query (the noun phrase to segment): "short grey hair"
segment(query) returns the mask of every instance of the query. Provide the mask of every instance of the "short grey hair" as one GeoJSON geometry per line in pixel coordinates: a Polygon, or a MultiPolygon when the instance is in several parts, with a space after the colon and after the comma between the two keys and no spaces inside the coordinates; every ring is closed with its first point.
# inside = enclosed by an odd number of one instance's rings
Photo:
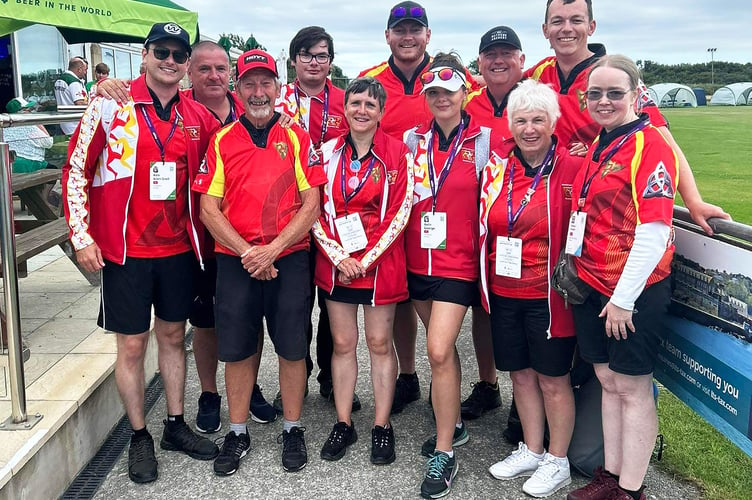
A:
{"type": "Polygon", "coordinates": [[[359,94],[364,92],[368,93],[369,97],[375,98],[378,102],[380,107],[380,111],[384,110],[385,103],[387,96],[386,92],[382,84],[376,79],[372,77],[364,76],[365,77],[354,78],[349,84],[345,92],[345,105],[347,105],[349,98],[352,94],[359,94]]]}
{"type": "Polygon", "coordinates": [[[507,113],[509,125],[512,126],[514,115],[520,111],[525,111],[540,110],[545,112],[553,127],[561,114],[556,92],[546,84],[540,83],[532,79],[526,79],[517,85],[510,93],[507,104],[507,113]]]}

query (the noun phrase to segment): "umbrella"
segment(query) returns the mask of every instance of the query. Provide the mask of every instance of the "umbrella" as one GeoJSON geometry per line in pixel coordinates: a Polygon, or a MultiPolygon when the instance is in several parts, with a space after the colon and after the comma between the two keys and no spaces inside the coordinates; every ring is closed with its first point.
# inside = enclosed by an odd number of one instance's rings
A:
{"type": "Polygon", "coordinates": [[[99,42],[143,42],[154,22],[176,22],[192,35],[193,40],[198,40],[198,14],[187,10],[168,0],[74,0],[62,2],[58,0],[28,0],[21,2],[14,0],[0,0],[0,37],[32,24],[43,24],[56,26],[68,43],[99,42]]]}

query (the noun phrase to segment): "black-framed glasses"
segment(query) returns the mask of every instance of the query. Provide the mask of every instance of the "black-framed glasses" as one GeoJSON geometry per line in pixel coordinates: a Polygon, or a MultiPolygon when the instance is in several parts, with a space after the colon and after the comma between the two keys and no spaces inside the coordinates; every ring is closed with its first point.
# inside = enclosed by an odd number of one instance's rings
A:
{"type": "Polygon", "coordinates": [[[299,52],[298,55],[299,60],[304,63],[310,63],[314,58],[318,64],[326,64],[330,59],[330,55],[327,53],[323,53],[313,54],[306,52],[299,52]]]}
{"type": "Polygon", "coordinates": [[[608,100],[613,101],[618,101],[622,100],[629,91],[619,90],[610,90],[606,91],[598,90],[587,90],[585,93],[587,99],[591,101],[599,101],[605,95],[608,100]]]}
{"type": "Polygon", "coordinates": [[[153,47],[149,50],[151,50],[155,57],[159,60],[166,60],[171,54],[175,63],[180,64],[185,63],[188,59],[188,53],[183,50],[171,50],[165,47],[153,47]]]}
{"type": "Polygon", "coordinates": [[[391,11],[391,16],[395,18],[403,18],[407,17],[412,18],[420,18],[425,16],[425,10],[419,6],[415,6],[408,8],[402,6],[396,7],[391,11]]]}

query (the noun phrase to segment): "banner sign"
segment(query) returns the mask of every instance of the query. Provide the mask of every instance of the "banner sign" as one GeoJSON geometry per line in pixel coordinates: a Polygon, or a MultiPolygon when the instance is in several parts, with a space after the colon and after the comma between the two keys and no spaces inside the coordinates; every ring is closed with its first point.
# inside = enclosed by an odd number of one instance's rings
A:
{"type": "Polygon", "coordinates": [[[661,339],[655,376],[664,385],[749,455],[752,456],[752,258],[749,251],[682,228],[676,228],[676,252],[673,264],[671,316],[661,339]]]}

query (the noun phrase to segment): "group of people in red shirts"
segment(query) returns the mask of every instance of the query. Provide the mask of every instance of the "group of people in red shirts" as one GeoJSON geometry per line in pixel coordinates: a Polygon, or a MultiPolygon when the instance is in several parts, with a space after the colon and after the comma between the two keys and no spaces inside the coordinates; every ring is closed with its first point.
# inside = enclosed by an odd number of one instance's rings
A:
{"type": "Polygon", "coordinates": [[[643,482],[657,428],[652,382],[656,337],[668,304],[673,199],[678,190],[697,222],[726,213],[701,199],[684,156],[645,91],[634,62],[587,41],[596,29],[590,0],[548,0],[543,31],[556,54],[526,70],[520,37],[508,26],[495,26],[480,38],[477,82],[454,53],[426,53],[431,34],[425,8],[407,0],[390,9],[385,35],[392,54],[386,62],[364,71],[342,91],[327,78],[334,56],[333,38],[320,26],[300,29],[289,48],[296,81],[281,86],[273,57],[262,50],[247,51],[238,58],[235,94],[228,92],[229,60],[214,45],[198,44],[190,64],[194,90],[177,93],[177,80],[192,50],[178,25],[156,25],[144,48],[146,74],[133,82],[120,103],[95,97],[73,137],[64,179],[65,208],[78,258],[86,268],[104,270],[99,325],[118,334],[116,378],[134,433],[129,454],[129,474],[138,483],[157,478],[157,462],[143,416],[143,358],[152,305],[169,406],[161,447],[213,462],[216,475],[233,475],[251,445],[245,420],[274,421],[256,383],[264,317],[280,363],[280,392],[274,406],[283,415],[282,466],[290,472],[304,468],[308,459],[301,416],[311,364],[313,285],[318,288],[319,321],[317,339],[320,393],[333,400],[338,418],[320,452],[322,460],[339,461],[358,438],[351,414],[362,406],[355,392],[357,376],[358,310],[362,305],[374,401],[370,460],[378,466],[394,462],[396,455],[392,416],[420,397],[415,357],[418,317],[425,327],[436,433],[421,446],[428,463],[419,494],[428,499],[448,495],[459,466],[455,448],[470,440],[464,422],[501,405],[496,370],[509,371],[522,434],[517,450],[489,467],[490,474],[501,481],[527,476],[521,490],[534,497],[547,497],[572,482],[567,454],[576,413],[569,375],[575,353],[593,366],[603,389],[604,462],[589,484],[568,494],[569,499],[645,499],[643,482]],[[187,427],[182,415],[182,324],[189,317],[197,328],[194,347],[202,388],[196,429],[209,433],[221,428],[216,380],[217,359],[224,362],[230,428],[220,448],[187,427]],[[461,402],[459,357],[455,346],[467,308],[471,308],[479,379],[469,397],[461,402]],[[580,305],[554,293],[549,280],[559,259],[570,259],[589,292],[580,305]],[[148,284],[149,294],[134,294],[148,284]]]}

